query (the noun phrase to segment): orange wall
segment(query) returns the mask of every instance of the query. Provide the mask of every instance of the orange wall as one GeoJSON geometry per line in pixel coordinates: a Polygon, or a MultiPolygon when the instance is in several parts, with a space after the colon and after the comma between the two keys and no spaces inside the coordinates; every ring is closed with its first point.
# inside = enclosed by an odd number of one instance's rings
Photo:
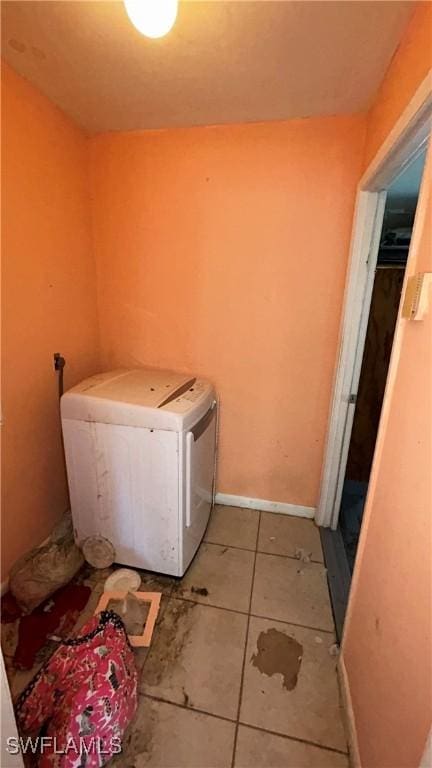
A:
{"type": "MultiPolygon", "coordinates": [[[[431,425],[432,421],[432,306],[423,322],[399,320],[365,514],[343,646],[343,655],[348,675],[363,768],[416,768],[419,764],[432,720],[431,605],[432,475],[431,425]]],[[[431,181],[429,177],[427,201],[423,200],[427,213],[416,225],[421,242],[418,255],[409,265],[409,274],[432,269],[431,222],[432,218],[431,181]]]]}
{"type": "Polygon", "coordinates": [[[95,273],[92,254],[87,168],[87,149],[85,136],[34,87],[3,64],[2,71],[2,162],[2,186],[3,338],[2,345],[3,367],[2,406],[4,421],[2,439],[2,577],[18,556],[43,540],[68,504],[61,444],[56,375],[53,371],[53,353],[60,350],[66,358],[65,385],[69,386],[98,369],[98,340],[95,293],[95,273]]]}
{"type": "MultiPolygon", "coordinates": [[[[432,719],[431,661],[432,583],[430,546],[432,539],[432,455],[430,426],[432,422],[432,304],[423,322],[399,320],[395,340],[352,588],[343,643],[343,655],[356,725],[362,768],[415,768],[419,765],[432,719]]],[[[368,118],[368,155],[369,159],[392,128],[431,65],[431,9],[421,4],[395,57],[368,118]]],[[[408,273],[432,270],[432,245],[431,238],[432,204],[431,197],[432,165],[429,151],[429,166],[425,172],[427,183],[419,206],[408,273]]]]}
{"type": "Polygon", "coordinates": [[[221,422],[218,491],[309,506],[316,505],[335,356],[355,192],[363,158],[364,120],[360,117],[336,117],[250,125],[107,134],[91,139],[93,219],[98,281],[103,367],[149,365],[182,369],[211,378],[221,398],[221,422]]]}
{"type": "Polygon", "coordinates": [[[432,2],[419,2],[404,36],[393,58],[389,68],[381,84],[368,115],[365,161],[367,167],[421,82],[426,77],[432,66],[432,2]]]}

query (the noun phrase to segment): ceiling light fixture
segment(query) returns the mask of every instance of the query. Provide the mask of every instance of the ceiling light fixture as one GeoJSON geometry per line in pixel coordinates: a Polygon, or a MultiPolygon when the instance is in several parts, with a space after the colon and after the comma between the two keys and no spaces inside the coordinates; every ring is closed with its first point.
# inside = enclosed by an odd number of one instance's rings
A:
{"type": "Polygon", "coordinates": [[[151,38],[158,38],[162,37],[168,33],[174,24],[177,16],[178,8],[178,0],[124,0],[125,9],[130,20],[140,33],[151,38]]]}

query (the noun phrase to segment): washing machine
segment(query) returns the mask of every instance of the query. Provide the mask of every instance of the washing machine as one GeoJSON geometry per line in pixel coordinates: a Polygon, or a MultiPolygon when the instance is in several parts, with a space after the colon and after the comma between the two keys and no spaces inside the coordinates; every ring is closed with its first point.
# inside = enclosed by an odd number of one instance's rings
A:
{"type": "Polygon", "coordinates": [[[189,375],[167,371],[141,368],[116,370],[93,376],[66,392],[61,399],[61,417],[72,513],[76,542],[85,552],[91,544],[105,546],[117,563],[181,577],[190,563],[204,535],[213,501],[215,465],[217,406],[215,390],[209,382],[189,375]]]}

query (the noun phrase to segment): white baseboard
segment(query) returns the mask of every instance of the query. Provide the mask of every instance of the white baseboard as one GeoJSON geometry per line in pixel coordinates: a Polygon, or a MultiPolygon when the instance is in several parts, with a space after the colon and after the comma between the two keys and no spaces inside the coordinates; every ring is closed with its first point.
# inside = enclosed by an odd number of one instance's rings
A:
{"type": "Polygon", "coordinates": [[[314,507],[303,506],[282,502],[277,502],[222,493],[216,493],[215,500],[215,504],[247,508],[306,518],[313,519],[316,511],[314,507]]]}
{"type": "Polygon", "coordinates": [[[350,758],[350,764],[351,768],[361,768],[361,764],[354,713],[347,673],[342,652],[339,658],[338,663],[338,674],[344,712],[344,716],[346,728],[350,758]]]}

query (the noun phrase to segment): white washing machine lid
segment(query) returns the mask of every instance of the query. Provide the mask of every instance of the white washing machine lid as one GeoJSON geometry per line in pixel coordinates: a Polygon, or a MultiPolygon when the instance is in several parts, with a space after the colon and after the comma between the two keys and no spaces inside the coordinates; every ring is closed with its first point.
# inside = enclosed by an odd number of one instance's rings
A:
{"type": "Polygon", "coordinates": [[[61,400],[61,411],[62,419],[67,419],[180,431],[188,428],[208,410],[215,397],[212,385],[208,382],[186,374],[156,369],[141,368],[139,369],[122,369],[95,375],[83,381],[64,394],[61,400]]]}

